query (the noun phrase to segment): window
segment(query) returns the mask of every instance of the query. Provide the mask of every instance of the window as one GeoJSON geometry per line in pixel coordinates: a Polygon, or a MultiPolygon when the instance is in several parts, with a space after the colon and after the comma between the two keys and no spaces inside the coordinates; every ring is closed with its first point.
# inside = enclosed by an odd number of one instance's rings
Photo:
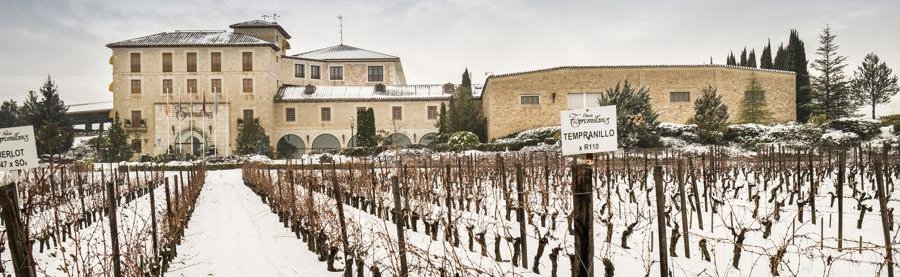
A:
{"type": "Polygon", "coordinates": [[[295,78],[305,78],[305,65],[303,64],[295,64],[294,69],[295,70],[294,75],[295,78]]]}
{"type": "Polygon", "coordinates": [[[251,109],[246,109],[244,110],[243,111],[243,120],[245,123],[248,122],[252,121],[254,118],[254,111],[251,109]]]}
{"type": "Polygon", "coordinates": [[[567,95],[568,99],[567,106],[568,104],[568,109],[579,109],[596,107],[600,107],[599,100],[602,95],[601,93],[591,92],[585,93],[571,93],[567,95]]]}
{"type": "Polygon", "coordinates": [[[197,72],[197,53],[188,53],[186,54],[187,68],[186,72],[197,72]]]}
{"type": "Polygon", "coordinates": [[[744,97],[745,99],[750,100],[754,100],[760,102],[764,102],[765,100],[765,93],[761,91],[756,92],[752,91],[746,91],[744,97]]]}
{"type": "Polygon", "coordinates": [[[131,80],[131,93],[134,94],[140,94],[141,92],[141,80],[131,80]]]}
{"type": "Polygon", "coordinates": [[[162,53],[162,72],[172,72],[172,53],[162,53]]]}
{"type": "Polygon", "coordinates": [[[316,65],[311,65],[310,68],[310,78],[313,79],[321,79],[320,72],[321,67],[316,65]]]}
{"type": "Polygon", "coordinates": [[[343,67],[341,66],[333,66],[329,68],[329,79],[332,80],[343,80],[343,67]]]}
{"type": "Polygon", "coordinates": [[[221,72],[221,53],[217,52],[213,52],[210,57],[211,67],[211,71],[214,72],[221,72]]]}
{"type": "Polygon", "coordinates": [[[382,82],[384,79],[384,67],[382,66],[368,66],[368,81],[371,82],[382,82]]]}
{"type": "Polygon", "coordinates": [[[163,93],[165,94],[169,94],[173,93],[173,83],[172,79],[163,79],[162,88],[163,93]]]}
{"type": "Polygon", "coordinates": [[[285,111],[285,121],[288,122],[294,122],[296,121],[296,117],[295,108],[286,108],[285,111]]]}
{"type": "Polygon", "coordinates": [[[670,102],[690,102],[690,93],[688,92],[670,92],[670,102]]]}
{"type": "Polygon", "coordinates": [[[242,55],[242,70],[245,71],[252,71],[253,69],[252,65],[253,63],[253,59],[252,52],[243,52],[242,55]]]}
{"type": "Polygon", "coordinates": [[[242,92],[247,93],[252,93],[253,91],[253,79],[247,78],[246,78],[242,80],[242,92]]]}
{"type": "Polygon", "coordinates": [[[427,109],[427,119],[432,120],[437,119],[438,109],[438,107],[436,106],[428,106],[427,109]]]}
{"type": "Polygon", "coordinates": [[[222,80],[220,79],[211,79],[211,83],[210,88],[212,93],[221,93],[222,80]]]}
{"type": "Polygon", "coordinates": [[[131,53],[130,56],[130,66],[131,72],[137,73],[141,72],[141,62],[140,57],[141,59],[141,54],[139,53],[131,53]]]}
{"type": "Polygon", "coordinates": [[[520,98],[520,104],[523,105],[539,105],[540,103],[540,96],[536,95],[521,95],[520,98]]]}
{"type": "Polygon", "coordinates": [[[396,106],[394,107],[392,107],[392,120],[402,120],[402,107],[396,106]]]}
{"type": "Polygon", "coordinates": [[[331,108],[329,107],[321,107],[320,114],[321,112],[321,121],[331,121],[331,108]]]}
{"type": "Polygon", "coordinates": [[[132,142],[131,147],[132,145],[132,150],[136,153],[140,153],[142,148],[142,143],[141,139],[133,139],[132,142]]]}
{"type": "Polygon", "coordinates": [[[136,128],[140,127],[140,123],[142,119],[141,112],[142,111],[131,111],[131,126],[129,127],[136,128]]]}
{"type": "Polygon", "coordinates": [[[187,89],[186,87],[188,93],[196,93],[197,91],[197,80],[195,79],[187,79],[186,81],[187,85],[187,89]]]}

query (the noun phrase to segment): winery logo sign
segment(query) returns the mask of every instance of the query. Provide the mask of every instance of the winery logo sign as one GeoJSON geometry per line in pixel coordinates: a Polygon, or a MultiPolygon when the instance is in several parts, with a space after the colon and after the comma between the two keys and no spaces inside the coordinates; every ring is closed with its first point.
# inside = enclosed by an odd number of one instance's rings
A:
{"type": "Polygon", "coordinates": [[[35,142],[34,132],[32,126],[21,126],[17,127],[0,129],[0,171],[5,171],[27,169],[33,168],[38,166],[38,160],[35,142]]]}
{"type": "Polygon", "coordinates": [[[616,106],[602,106],[593,108],[562,111],[560,116],[561,122],[561,133],[562,149],[563,155],[573,155],[613,151],[617,150],[617,129],[616,106]]]}

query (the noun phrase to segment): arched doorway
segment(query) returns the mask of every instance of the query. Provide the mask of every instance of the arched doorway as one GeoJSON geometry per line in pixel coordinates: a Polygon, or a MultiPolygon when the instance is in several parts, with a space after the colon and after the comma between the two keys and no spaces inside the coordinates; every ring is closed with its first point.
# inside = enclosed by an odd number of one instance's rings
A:
{"type": "Polygon", "coordinates": [[[341,146],[340,145],[340,141],[334,136],[330,134],[321,134],[314,139],[312,145],[312,149],[311,153],[322,153],[333,150],[340,150],[341,146]]]}
{"type": "Polygon", "coordinates": [[[305,153],[305,144],[302,139],[298,136],[292,134],[288,134],[280,138],[277,144],[276,149],[279,157],[288,158],[298,158],[305,153]]]}
{"type": "Polygon", "coordinates": [[[405,147],[411,144],[411,140],[406,135],[399,133],[393,133],[387,137],[387,141],[388,140],[386,144],[396,146],[405,147]]]}
{"type": "Polygon", "coordinates": [[[195,157],[202,156],[203,152],[207,149],[207,145],[205,136],[199,132],[195,130],[183,130],[176,138],[174,144],[174,148],[176,153],[185,154],[189,154],[195,157]]]}
{"type": "Polygon", "coordinates": [[[357,147],[357,139],[358,135],[353,135],[355,136],[351,137],[348,143],[348,148],[357,147]]]}
{"type": "Polygon", "coordinates": [[[435,139],[437,135],[437,133],[428,133],[424,135],[423,135],[420,140],[419,143],[421,145],[430,145],[435,139]]]}

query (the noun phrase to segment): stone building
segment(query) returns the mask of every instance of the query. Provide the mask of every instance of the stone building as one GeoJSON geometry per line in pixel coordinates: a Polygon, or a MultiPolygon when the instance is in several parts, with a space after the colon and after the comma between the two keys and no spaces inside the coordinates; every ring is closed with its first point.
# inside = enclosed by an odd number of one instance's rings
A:
{"type": "Polygon", "coordinates": [[[734,120],[746,87],[753,75],[759,80],[766,92],[765,98],[775,121],[783,122],[796,120],[795,77],[794,72],[723,65],[649,65],[645,66],[572,66],[489,76],[485,82],[481,98],[487,122],[488,138],[492,139],[528,129],[559,124],[560,110],[596,106],[600,94],[620,82],[627,80],[637,87],[644,86],[650,90],[651,104],[662,122],[685,123],[694,115],[693,101],[701,95],[703,89],[709,86],[715,87],[729,109],[730,120],[734,120]]]}
{"type": "Polygon", "coordinates": [[[278,23],[261,20],[253,20],[230,25],[231,31],[171,31],[110,43],[113,78],[109,88],[113,95],[113,107],[126,124],[126,129],[138,154],[157,155],[171,151],[201,155],[215,151],[221,154],[230,154],[240,126],[249,120],[257,119],[266,130],[275,147],[279,141],[299,148],[295,154],[334,149],[351,145],[356,109],[364,107],[374,108],[377,128],[401,143],[420,143],[429,139],[436,131],[436,112],[441,103],[449,101],[450,93],[440,85],[407,85],[400,58],[343,44],[289,56],[291,36],[278,23]],[[384,85],[385,90],[375,89],[379,84],[384,85]]]}

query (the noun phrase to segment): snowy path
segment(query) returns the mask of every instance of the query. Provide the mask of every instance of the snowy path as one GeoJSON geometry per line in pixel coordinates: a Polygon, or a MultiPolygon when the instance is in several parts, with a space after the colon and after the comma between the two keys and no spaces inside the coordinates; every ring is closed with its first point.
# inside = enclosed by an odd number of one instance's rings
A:
{"type": "Polygon", "coordinates": [[[317,257],[306,249],[306,245],[280,223],[277,217],[242,183],[241,170],[209,171],[204,188],[199,197],[197,206],[187,228],[185,241],[178,249],[178,255],[168,274],[172,276],[298,276],[302,275],[317,276],[338,276],[338,273],[327,272],[324,263],[318,262],[317,257]]]}

